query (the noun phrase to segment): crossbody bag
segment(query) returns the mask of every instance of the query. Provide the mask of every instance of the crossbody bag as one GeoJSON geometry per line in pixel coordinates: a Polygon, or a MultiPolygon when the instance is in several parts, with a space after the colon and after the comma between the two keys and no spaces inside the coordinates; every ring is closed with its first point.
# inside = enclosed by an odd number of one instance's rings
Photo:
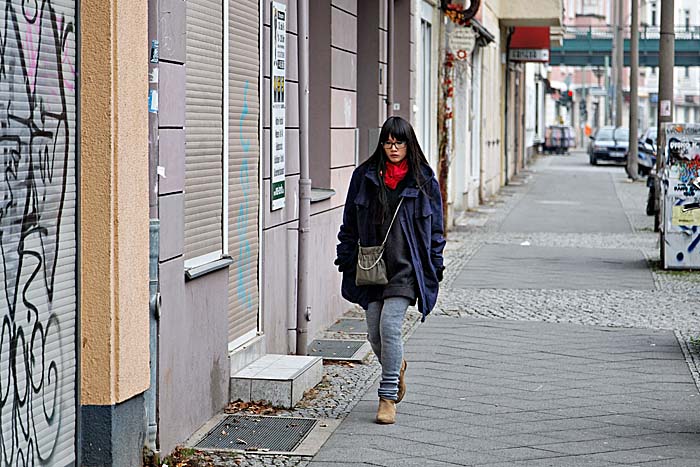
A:
{"type": "Polygon", "coordinates": [[[389,228],[381,245],[377,246],[369,246],[363,247],[358,240],[358,253],[356,273],[356,286],[377,285],[384,285],[388,284],[388,279],[386,265],[383,256],[388,237],[403,201],[401,197],[394,214],[389,228]]]}

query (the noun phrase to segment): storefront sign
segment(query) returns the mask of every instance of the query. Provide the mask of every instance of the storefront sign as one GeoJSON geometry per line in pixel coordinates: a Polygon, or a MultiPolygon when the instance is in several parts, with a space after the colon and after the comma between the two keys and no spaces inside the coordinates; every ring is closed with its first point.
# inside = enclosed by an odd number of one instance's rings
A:
{"type": "Polygon", "coordinates": [[[516,27],[511,37],[509,48],[509,60],[521,62],[549,62],[550,56],[550,44],[551,40],[549,27],[516,27]]]}
{"type": "Polygon", "coordinates": [[[549,58],[550,52],[548,49],[510,49],[509,59],[512,61],[529,62],[549,62],[549,58]]]}
{"type": "Polygon", "coordinates": [[[271,194],[271,210],[282,209],[285,205],[285,114],[286,110],[285,99],[286,38],[286,4],[272,1],[272,35],[271,42],[272,46],[271,83],[271,194]]]}

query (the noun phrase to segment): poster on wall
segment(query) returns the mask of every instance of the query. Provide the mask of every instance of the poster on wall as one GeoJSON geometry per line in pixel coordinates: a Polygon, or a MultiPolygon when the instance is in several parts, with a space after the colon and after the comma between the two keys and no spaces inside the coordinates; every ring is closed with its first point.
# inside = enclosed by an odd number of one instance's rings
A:
{"type": "Polygon", "coordinates": [[[700,124],[672,124],[665,125],[666,140],[665,157],[663,210],[664,216],[663,232],[664,236],[664,267],[672,269],[695,269],[700,267],[700,124]]]}
{"type": "Polygon", "coordinates": [[[271,187],[271,210],[277,210],[284,207],[286,190],[285,183],[285,114],[286,110],[285,99],[286,36],[286,4],[272,1],[271,42],[272,47],[271,54],[272,61],[271,66],[271,187]]]}

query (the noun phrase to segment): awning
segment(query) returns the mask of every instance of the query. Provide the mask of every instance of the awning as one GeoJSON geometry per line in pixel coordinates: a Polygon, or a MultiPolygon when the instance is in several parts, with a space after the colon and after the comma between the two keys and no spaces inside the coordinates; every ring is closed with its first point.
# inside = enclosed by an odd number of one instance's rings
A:
{"type": "Polygon", "coordinates": [[[550,31],[549,27],[515,27],[511,37],[509,47],[509,60],[521,62],[549,62],[550,48],[550,31]]]}
{"type": "Polygon", "coordinates": [[[495,36],[488,31],[479,21],[473,18],[470,22],[471,26],[477,34],[476,45],[480,47],[484,47],[495,40],[495,36]]]}

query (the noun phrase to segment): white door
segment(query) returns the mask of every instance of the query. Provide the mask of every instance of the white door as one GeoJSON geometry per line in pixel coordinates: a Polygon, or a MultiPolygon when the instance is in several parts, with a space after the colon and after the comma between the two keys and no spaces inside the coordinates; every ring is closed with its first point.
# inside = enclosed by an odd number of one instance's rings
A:
{"type": "Polygon", "coordinates": [[[470,174],[472,182],[478,186],[480,184],[481,162],[481,61],[480,47],[476,47],[473,52],[472,59],[472,88],[471,111],[471,155],[470,174]]]}

